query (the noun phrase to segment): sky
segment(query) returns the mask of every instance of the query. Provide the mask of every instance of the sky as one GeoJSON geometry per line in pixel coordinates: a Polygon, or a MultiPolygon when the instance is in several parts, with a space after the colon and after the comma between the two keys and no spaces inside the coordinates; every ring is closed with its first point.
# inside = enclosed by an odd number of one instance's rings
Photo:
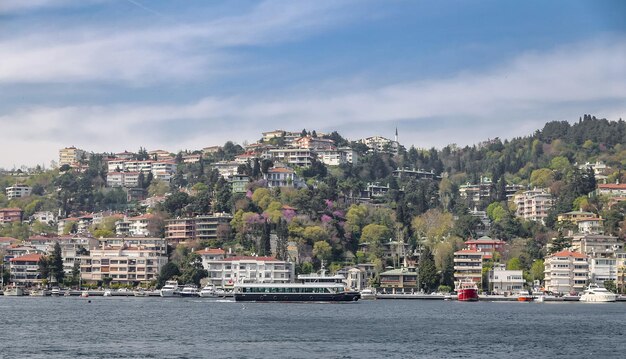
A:
{"type": "Polygon", "coordinates": [[[367,0],[266,1],[55,0],[0,0],[0,168],[41,165],[49,168],[62,147],[75,146],[90,152],[114,152],[161,149],[176,152],[223,144],[229,140],[240,144],[253,143],[261,137],[261,132],[274,130],[336,132],[351,140],[377,135],[393,138],[397,127],[401,145],[422,148],[470,145],[498,137],[504,139],[529,135],[549,121],[577,121],[584,113],[611,120],[626,119],[626,2],[618,0],[493,1],[367,0]]]}

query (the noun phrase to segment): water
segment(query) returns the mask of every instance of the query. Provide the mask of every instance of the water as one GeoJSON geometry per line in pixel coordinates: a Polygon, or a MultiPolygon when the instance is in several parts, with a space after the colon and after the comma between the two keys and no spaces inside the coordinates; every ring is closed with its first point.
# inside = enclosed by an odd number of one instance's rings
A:
{"type": "Polygon", "coordinates": [[[530,357],[597,358],[623,358],[626,347],[626,303],[589,304],[577,303],[545,303],[489,302],[465,303],[450,301],[384,300],[339,304],[309,303],[251,303],[219,302],[202,299],[93,297],[89,298],[0,297],[0,358],[319,358],[526,358],[530,357]]]}

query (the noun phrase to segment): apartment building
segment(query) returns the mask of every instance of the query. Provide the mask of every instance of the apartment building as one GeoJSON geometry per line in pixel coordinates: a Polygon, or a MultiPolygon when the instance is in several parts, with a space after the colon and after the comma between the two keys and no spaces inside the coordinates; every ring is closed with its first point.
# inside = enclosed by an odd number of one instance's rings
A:
{"type": "Polygon", "coordinates": [[[589,276],[589,264],[587,261],[588,257],[584,254],[578,252],[566,251],[562,251],[553,254],[545,258],[544,265],[544,286],[547,291],[566,294],[571,293],[579,293],[583,291],[587,283],[589,276]]]}
{"type": "Polygon", "coordinates": [[[23,213],[22,209],[18,208],[3,208],[1,209],[0,210],[0,224],[5,224],[15,222],[21,222],[23,213]]]}
{"type": "Polygon", "coordinates": [[[27,254],[22,256],[11,258],[9,261],[10,281],[17,285],[31,286],[39,284],[43,281],[40,277],[39,268],[39,262],[43,255],[39,254],[27,254]]]}
{"type": "Polygon", "coordinates": [[[138,216],[125,218],[116,222],[115,224],[116,228],[116,235],[136,237],[139,236],[144,237],[148,237],[156,235],[157,227],[157,217],[154,215],[149,213],[138,216]]]}
{"type": "Polygon", "coordinates": [[[88,256],[84,256],[80,258],[81,277],[83,281],[90,282],[100,282],[107,278],[111,278],[112,282],[123,284],[148,283],[157,279],[159,273],[161,269],[168,261],[167,255],[153,248],[149,248],[141,246],[135,247],[130,246],[118,247],[106,247],[92,249],[88,256]]]}
{"type": "Polygon", "coordinates": [[[495,294],[517,295],[520,291],[524,289],[524,285],[523,270],[507,270],[505,264],[496,264],[489,272],[489,283],[490,291],[495,294]]]}
{"type": "Polygon", "coordinates": [[[229,225],[233,217],[228,213],[216,213],[187,218],[177,218],[166,221],[165,236],[169,243],[179,243],[191,240],[200,240],[205,241],[218,239],[218,234],[219,226],[224,225],[229,225]]]}
{"type": "Polygon", "coordinates": [[[293,282],[295,278],[295,269],[293,263],[279,260],[272,257],[240,256],[225,258],[203,261],[204,268],[208,271],[209,277],[209,283],[219,287],[231,286],[235,283],[239,282],[254,283],[286,283],[293,282]]]}
{"type": "Polygon", "coordinates": [[[85,158],[87,156],[87,152],[73,146],[71,147],[67,147],[59,150],[59,166],[68,165],[72,165],[78,162],[81,158],[85,158]]]}
{"type": "Polygon", "coordinates": [[[454,253],[454,279],[456,283],[463,280],[473,280],[480,288],[482,281],[482,268],[483,252],[473,249],[465,249],[455,252],[454,253]]]}
{"type": "Polygon", "coordinates": [[[553,203],[553,199],[550,193],[544,189],[534,189],[532,190],[523,192],[514,196],[514,202],[516,206],[516,215],[524,219],[543,223],[548,216],[548,212],[552,207],[553,203]]]}

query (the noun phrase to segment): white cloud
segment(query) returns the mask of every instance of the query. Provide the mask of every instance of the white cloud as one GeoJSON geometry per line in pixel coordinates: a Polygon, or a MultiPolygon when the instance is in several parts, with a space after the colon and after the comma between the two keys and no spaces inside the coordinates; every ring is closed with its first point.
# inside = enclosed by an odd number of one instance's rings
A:
{"type": "MultiPolygon", "coordinates": [[[[68,28],[66,24],[59,25],[60,29],[47,29],[43,32],[14,34],[0,38],[0,84],[15,83],[66,83],[91,81],[104,82],[124,81],[134,85],[176,80],[187,80],[209,76],[229,60],[228,50],[237,46],[262,45],[292,40],[323,29],[345,17],[336,12],[346,2],[264,2],[242,15],[219,18],[209,21],[199,21],[183,24],[171,21],[157,25],[142,25],[135,22],[126,25],[112,24],[95,26],[90,23],[84,26],[74,25],[68,28]]],[[[16,0],[5,5],[5,10],[51,5],[53,2],[40,0],[20,5],[16,0]]],[[[132,3],[123,2],[120,6],[132,6],[132,3]]]]}
{"type": "Polygon", "coordinates": [[[446,79],[392,84],[386,86],[350,89],[340,85],[337,90],[325,88],[300,93],[286,92],[273,95],[250,97],[237,96],[226,98],[208,97],[189,104],[124,104],[109,106],[79,106],[26,108],[0,118],[3,130],[12,135],[8,143],[17,149],[3,156],[1,166],[10,166],[15,163],[45,163],[55,158],[59,147],[74,145],[93,151],[133,150],[141,146],[172,150],[199,148],[232,140],[239,142],[259,139],[261,131],[278,128],[297,130],[302,128],[332,131],[336,129],[351,139],[377,134],[392,136],[395,126],[399,127],[402,144],[421,147],[442,146],[451,143],[470,144],[493,137],[508,138],[530,134],[549,120],[575,120],[585,112],[614,120],[626,116],[626,38],[610,42],[586,43],[561,48],[550,52],[525,54],[510,63],[486,72],[460,75],[446,79]],[[41,147],[31,152],[33,144],[41,147]]]}

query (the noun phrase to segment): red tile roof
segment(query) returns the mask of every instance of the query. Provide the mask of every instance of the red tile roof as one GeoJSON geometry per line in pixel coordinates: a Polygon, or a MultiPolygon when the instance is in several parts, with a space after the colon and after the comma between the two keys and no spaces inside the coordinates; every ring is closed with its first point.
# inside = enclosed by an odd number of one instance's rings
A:
{"type": "Polygon", "coordinates": [[[587,258],[587,256],[579,252],[574,252],[565,250],[563,251],[562,251],[552,254],[551,257],[568,257],[583,258],[587,258]]]}
{"type": "Polygon", "coordinates": [[[28,254],[23,256],[10,259],[10,262],[30,262],[32,261],[37,262],[44,256],[40,254],[28,254]]]}
{"type": "Polygon", "coordinates": [[[19,240],[15,238],[9,237],[0,237],[0,242],[7,242],[11,243],[14,242],[18,242],[19,240]]]}
{"type": "Polygon", "coordinates": [[[278,168],[273,168],[268,171],[270,173],[294,173],[294,171],[292,169],[280,167],[278,168]]]}

